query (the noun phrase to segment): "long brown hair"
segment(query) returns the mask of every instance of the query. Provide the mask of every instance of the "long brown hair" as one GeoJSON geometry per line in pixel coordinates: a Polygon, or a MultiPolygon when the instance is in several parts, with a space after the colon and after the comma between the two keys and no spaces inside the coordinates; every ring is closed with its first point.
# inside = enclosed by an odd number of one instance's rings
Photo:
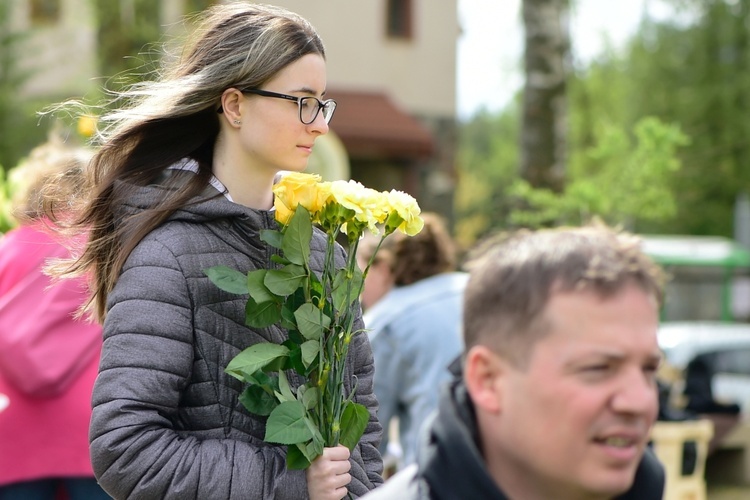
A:
{"type": "Polygon", "coordinates": [[[178,209],[203,192],[211,177],[214,146],[219,132],[218,111],[222,92],[228,88],[259,87],[291,63],[310,53],[325,55],[323,44],[313,27],[303,18],[284,9],[268,5],[233,3],[216,5],[198,16],[194,39],[164,72],[159,80],[138,83],[117,96],[116,101],[127,104],[101,117],[104,127],[99,136],[101,146],[88,167],[95,189],[82,202],[80,213],[72,229],[89,231],[88,243],[78,259],[56,268],[58,275],[92,274],[92,295],[88,304],[97,319],[104,320],[107,296],[114,286],[125,260],[140,240],[178,209]],[[187,158],[198,164],[198,174],[178,189],[165,190],[165,196],[136,216],[117,221],[118,209],[138,188],[155,182],[169,166],[187,158]]]}

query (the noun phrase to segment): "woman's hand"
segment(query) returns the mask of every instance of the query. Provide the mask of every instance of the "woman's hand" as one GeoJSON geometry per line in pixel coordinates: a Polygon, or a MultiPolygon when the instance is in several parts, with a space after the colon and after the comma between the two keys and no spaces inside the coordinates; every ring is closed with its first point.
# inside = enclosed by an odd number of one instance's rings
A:
{"type": "Polygon", "coordinates": [[[347,492],[346,486],[350,483],[351,479],[349,472],[351,465],[349,461],[350,453],[347,447],[341,445],[331,448],[324,448],[323,454],[314,460],[306,472],[307,483],[310,500],[339,500],[346,496],[347,492]]]}

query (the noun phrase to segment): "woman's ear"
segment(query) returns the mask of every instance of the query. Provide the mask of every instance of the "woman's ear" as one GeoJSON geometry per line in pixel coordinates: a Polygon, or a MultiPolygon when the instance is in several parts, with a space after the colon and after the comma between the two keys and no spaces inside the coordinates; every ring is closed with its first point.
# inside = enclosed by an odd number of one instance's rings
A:
{"type": "Polygon", "coordinates": [[[464,378],[467,389],[476,408],[486,413],[497,414],[502,411],[502,389],[503,377],[507,371],[504,361],[495,353],[485,346],[478,345],[471,348],[465,357],[464,378]]]}
{"type": "Polygon", "coordinates": [[[234,88],[229,88],[224,91],[221,97],[221,106],[225,120],[233,127],[238,127],[242,124],[241,108],[240,104],[244,99],[244,95],[238,90],[234,88]]]}

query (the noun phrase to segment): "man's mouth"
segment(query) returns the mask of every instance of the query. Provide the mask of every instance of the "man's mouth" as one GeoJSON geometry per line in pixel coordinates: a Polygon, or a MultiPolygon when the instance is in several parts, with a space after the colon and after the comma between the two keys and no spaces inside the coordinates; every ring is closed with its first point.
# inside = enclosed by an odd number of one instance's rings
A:
{"type": "Polygon", "coordinates": [[[617,437],[615,436],[602,439],[598,439],[597,441],[606,445],[618,448],[626,448],[637,444],[637,441],[635,439],[623,437],[617,437]]]}

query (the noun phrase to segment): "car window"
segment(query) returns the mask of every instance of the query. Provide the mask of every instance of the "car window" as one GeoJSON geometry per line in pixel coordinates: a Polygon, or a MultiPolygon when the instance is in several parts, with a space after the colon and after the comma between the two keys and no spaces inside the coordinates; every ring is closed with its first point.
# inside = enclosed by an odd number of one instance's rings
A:
{"type": "Polygon", "coordinates": [[[745,349],[736,349],[729,351],[723,351],[715,353],[713,361],[714,365],[714,373],[729,373],[750,375],[750,348],[745,349]]]}

